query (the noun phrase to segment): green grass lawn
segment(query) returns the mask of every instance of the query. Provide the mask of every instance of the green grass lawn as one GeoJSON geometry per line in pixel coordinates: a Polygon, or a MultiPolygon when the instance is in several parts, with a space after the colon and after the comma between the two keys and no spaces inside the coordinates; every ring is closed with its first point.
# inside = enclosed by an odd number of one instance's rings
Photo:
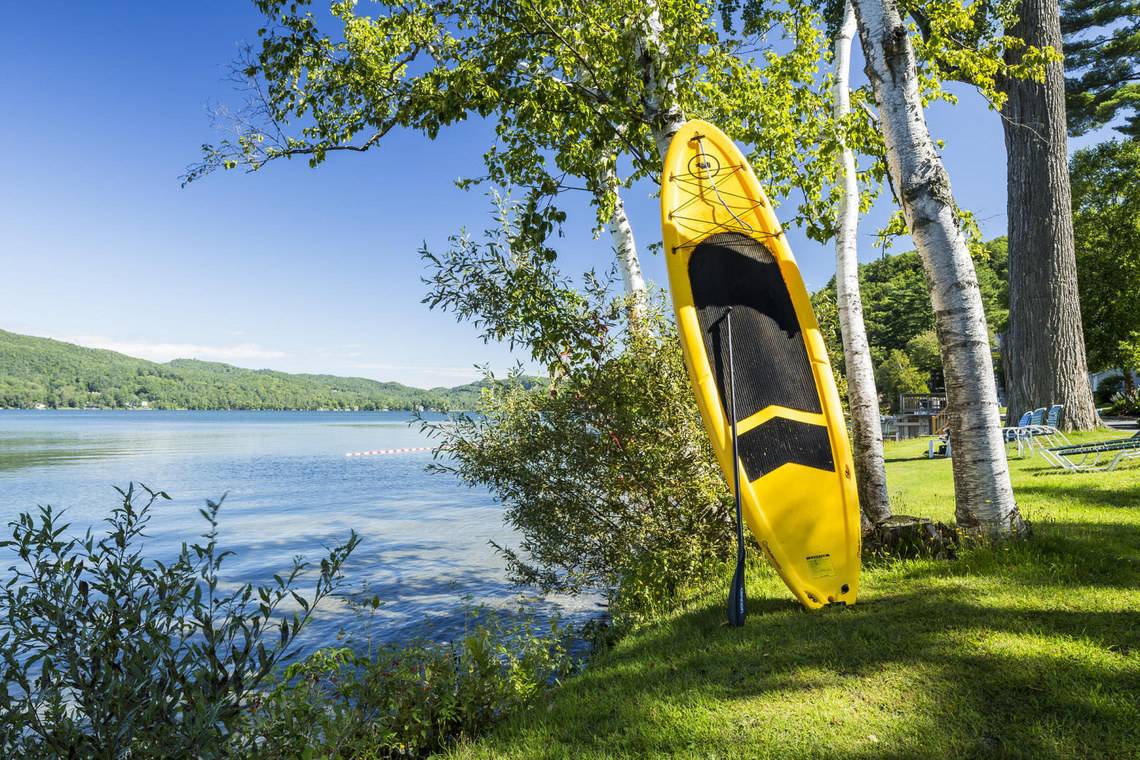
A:
{"type": "MultiPolygon", "coordinates": [[[[1064,473],[1049,469],[1040,457],[1011,461],[1015,490],[1024,516],[1034,524],[1030,541],[964,550],[955,561],[873,559],[864,565],[858,604],[848,609],[809,612],[796,603],[775,574],[754,556],[748,571],[749,617],[742,629],[722,628],[730,568],[715,587],[697,592],[680,610],[628,637],[555,692],[553,698],[513,717],[486,738],[453,751],[460,758],[605,758],[628,757],[743,758],[1139,758],[1140,750],[1140,468],[1134,462],[1113,473],[1064,473]]],[[[927,459],[926,439],[887,445],[888,476],[896,513],[928,516],[948,522],[954,517],[950,461],[927,459]]],[[[1078,436],[1082,440],[1113,437],[1103,432],[1078,436]]]]}

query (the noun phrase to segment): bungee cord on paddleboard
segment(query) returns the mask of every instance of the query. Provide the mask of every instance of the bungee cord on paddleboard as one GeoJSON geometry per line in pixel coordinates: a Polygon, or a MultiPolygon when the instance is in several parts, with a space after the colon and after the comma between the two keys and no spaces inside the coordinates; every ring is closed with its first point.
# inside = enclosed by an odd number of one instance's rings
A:
{"type": "Polygon", "coordinates": [[[702,139],[704,135],[696,134],[694,135],[700,154],[702,163],[708,172],[708,179],[718,200],[735,221],[747,229],[750,234],[755,232],[753,227],[739,218],[722,198],[716,182],[714,178],[715,173],[710,170],[711,164],[704,149],[703,143],[702,139]]]}

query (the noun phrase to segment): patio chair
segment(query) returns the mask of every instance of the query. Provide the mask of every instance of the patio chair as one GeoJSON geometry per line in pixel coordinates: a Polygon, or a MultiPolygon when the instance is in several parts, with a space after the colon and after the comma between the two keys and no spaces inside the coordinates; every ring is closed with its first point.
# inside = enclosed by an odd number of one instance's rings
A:
{"type": "Polygon", "coordinates": [[[1028,445],[1032,456],[1032,438],[1028,427],[1032,416],[1032,412],[1026,412],[1020,419],[1016,426],[1002,427],[1002,434],[1006,445],[1007,455],[1012,444],[1017,444],[1018,456],[1022,455],[1024,447],[1028,445]]]}
{"type": "Polygon", "coordinates": [[[1060,416],[1063,410],[1063,405],[1055,405],[1049,408],[1046,414],[1045,421],[1041,426],[1042,434],[1051,442],[1053,447],[1072,445],[1068,438],[1059,429],[1060,416]]]}
{"type": "Polygon", "coordinates": [[[1045,424],[1050,427],[1056,429],[1059,425],[1061,411],[1063,410],[1063,405],[1058,405],[1051,406],[1046,415],[1045,424]]]}
{"type": "Polygon", "coordinates": [[[1087,471],[1113,471],[1123,460],[1140,459],[1140,432],[1130,438],[1109,440],[1041,449],[1042,456],[1052,465],[1070,472],[1087,471]]]}
{"type": "Polygon", "coordinates": [[[1063,405],[1055,405],[1048,409],[1042,408],[1033,411],[1028,427],[1028,433],[1031,443],[1031,455],[1033,447],[1042,448],[1041,443],[1036,438],[1042,438],[1047,446],[1052,448],[1062,446],[1071,445],[1070,440],[1055,426],[1059,421],[1063,405]]]}

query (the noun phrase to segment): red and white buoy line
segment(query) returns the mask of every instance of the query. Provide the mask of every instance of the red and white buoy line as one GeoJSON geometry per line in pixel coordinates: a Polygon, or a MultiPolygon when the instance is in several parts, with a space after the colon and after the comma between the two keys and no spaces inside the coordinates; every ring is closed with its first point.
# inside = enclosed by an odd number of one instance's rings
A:
{"type": "MultiPolygon", "coordinates": [[[[356,456],[377,455],[392,454],[435,450],[437,447],[428,446],[426,447],[421,447],[403,448],[382,450],[346,453],[346,456],[351,457],[356,456]]],[[[448,447],[439,447],[445,450],[448,447]]]]}

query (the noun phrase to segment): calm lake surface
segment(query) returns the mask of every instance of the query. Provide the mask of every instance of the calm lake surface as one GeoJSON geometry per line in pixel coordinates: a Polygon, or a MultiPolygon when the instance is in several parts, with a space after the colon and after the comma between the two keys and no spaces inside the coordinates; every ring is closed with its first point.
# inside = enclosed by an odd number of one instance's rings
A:
{"type": "MultiPolygon", "coordinates": [[[[162,560],[175,556],[184,541],[195,541],[209,526],[198,512],[208,500],[226,496],[219,515],[220,546],[235,552],[223,565],[223,580],[230,583],[265,582],[288,570],[295,554],[319,561],[324,547],[342,542],[354,528],[364,539],[345,567],[349,591],[364,583],[385,602],[373,626],[374,639],[403,640],[423,634],[441,640],[462,631],[461,596],[470,595],[474,602],[514,610],[523,600],[544,617],[556,611],[567,619],[582,619],[599,611],[592,600],[524,600],[506,583],[503,565],[488,542],[515,544],[515,536],[502,523],[502,509],[482,489],[470,489],[451,476],[423,472],[431,452],[346,457],[346,453],[433,445],[405,413],[0,410],[0,521],[5,526],[19,514],[42,504],[64,509],[73,536],[96,527],[121,498],[112,488],[134,481],[168,493],[174,500],[156,502],[144,552],[149,557],[162,560]]],[[[339,629],[360,630],[360,622],[342,602],[326,603],[302,639],[306,650],[334,643],[339,629]]],[[[0,568],[11,564],[7,555],[0,557],[0,568]]]]}

